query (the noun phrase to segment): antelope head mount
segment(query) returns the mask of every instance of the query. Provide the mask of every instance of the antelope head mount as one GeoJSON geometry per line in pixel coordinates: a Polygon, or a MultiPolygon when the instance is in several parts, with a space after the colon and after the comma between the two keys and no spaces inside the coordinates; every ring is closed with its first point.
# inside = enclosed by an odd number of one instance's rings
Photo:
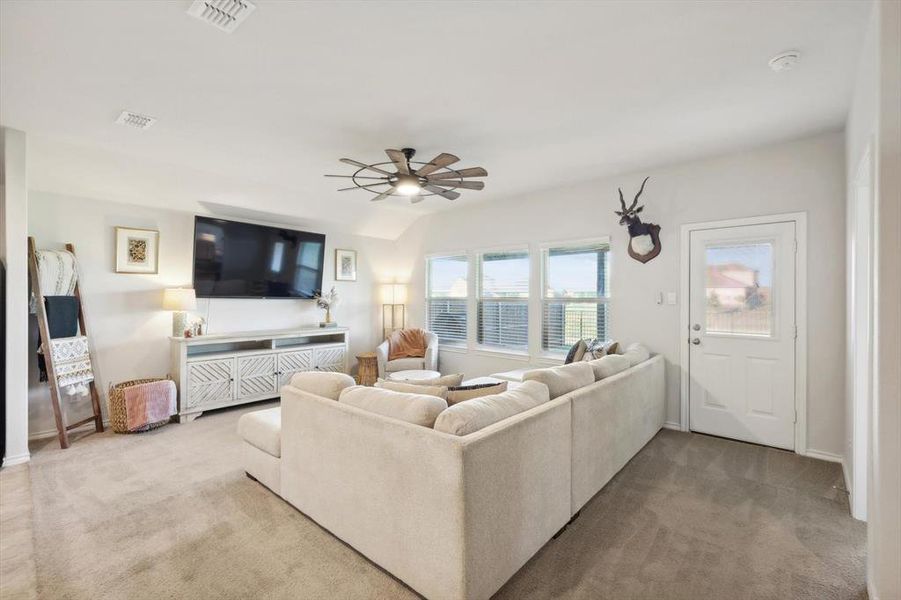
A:
{"type": "Polygon", "coordinates": [[[642,222],[639,214],[644,209],[644,205],[638,206],[639,199],[649,178],[647,176],[643,181],[631,204],[627,208],[621,188],[618,188],[621,211],[614,211],[616,215],[620,217],[619,224],[627,226],[630,239],[628,251],[631,257],[640,262],[645,263],[657,256],[661,250],[661,245],[659,239],[660,226],[655,224],[642,222]]]}

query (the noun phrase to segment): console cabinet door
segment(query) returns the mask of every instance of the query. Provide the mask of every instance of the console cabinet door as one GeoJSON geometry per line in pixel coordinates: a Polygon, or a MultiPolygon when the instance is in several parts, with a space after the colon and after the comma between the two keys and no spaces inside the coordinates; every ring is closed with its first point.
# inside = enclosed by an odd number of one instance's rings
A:
{"type": "Polygon", "coordinates": [[[239,356],[237,360],[238,375],[237,396],[238,400],[256,397],[274,396],[277,392],[277,382],[276,367],[277,357],[273,354],[261,354],[263,355],[239,356]]]}
{"type": "Polygon", "coordinates": [[[313,369],[313,352],[310,350],[300,350],[280,353],[278,356],[278,388],[288,384],[294,374],[298,372],[309,371],[313,369]]]}
{"type": "Polygon", "coordinates": [[[314,351],[314,365],[316,370],[336,372],[345,372],[345,349],[342,345],[341,347],[319,348],[314,351]]]}
{"type": "Polygon", "coordinates": [[[201,408],[205,406],[226,403],[232,401],[234,397],[234,378],[235,360],[231,358],[189,362],[187,366],[187,393],[185,397],[185,408],[201,408]]]}

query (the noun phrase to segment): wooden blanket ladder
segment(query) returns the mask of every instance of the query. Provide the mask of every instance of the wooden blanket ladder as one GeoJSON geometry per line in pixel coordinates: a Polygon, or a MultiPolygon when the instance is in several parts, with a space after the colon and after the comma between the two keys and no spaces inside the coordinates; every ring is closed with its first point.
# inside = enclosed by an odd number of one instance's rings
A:
{"type": "MultiPolygon", "coordinates": [[[[89,381],[89,388],[93,412],[91,416],[74,423],[66,424],[66,416],[60,402],[60,392],[51,349],[49,324],[39,276],[35,242],[34,237],[28,237],[29,270],[36,307],[36,312],[41,343],[43,348],[52,404],[60,446],[64,449],[69,447],[69,431],[94,421],[96,433],[104,432],[103,421],[97,387],[94,380],[89,381]]],[[[81,302],[79,277],[77,276],[73,294],[78,300],[78,313],[77,318],[81,336],[87,336],[87,332],[83,306],[81,302]]],[[[74,255],[74,245],[66,244],[65,249],[74,255]]],[[[92,370],[94,370],[95,361],[91,350],[90,354],[92,370]]]]}

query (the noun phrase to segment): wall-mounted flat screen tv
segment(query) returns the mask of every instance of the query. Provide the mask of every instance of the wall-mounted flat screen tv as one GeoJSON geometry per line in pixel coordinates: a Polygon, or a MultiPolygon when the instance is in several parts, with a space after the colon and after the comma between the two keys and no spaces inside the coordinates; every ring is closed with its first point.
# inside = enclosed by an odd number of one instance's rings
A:
{"type": "Polygon", "coordinates": [[[286,298],[309,299],[321,293],[325,247],[325,235],[321,234],[231,221],[201,216],[195,216],[193,283],[197,297],[260,298],[286,298]]]}

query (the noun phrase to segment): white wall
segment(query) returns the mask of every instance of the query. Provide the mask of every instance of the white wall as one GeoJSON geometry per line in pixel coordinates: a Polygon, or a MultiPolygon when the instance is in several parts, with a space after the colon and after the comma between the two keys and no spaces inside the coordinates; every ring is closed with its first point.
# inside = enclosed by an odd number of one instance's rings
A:
{"type": "Polygon", "coordinates": [[[23,132],[2,127],[0,131],[2,152],[2,175],[0,183],[0,258],[7,267],[6,307],[6,352],[4,401],[5,405],[6,429],[4,466],[26,461],[30,458],[27,442],[27,389],[26,372],[27,360],[24,352],[27,336],[26,324],[22,318],[27,308],[27,254],[26,250],[27,196],[26,137],[23,132]]]}
{"type": "MultiPolygon", "coordinates": [[[[667,167],[504,199],[489,199],[482,205],[424,217],[400,238],[400,255],[407,259],[400,271],[410,274],[410,318],[416,325],[424,322],[424,254],[528,243],[534,253],[541,242],[612,236],[611,336],[624,341],[641,341],[667,358],[667,421],[677,424],[679,416],[679,306],[656,305],[656,293],[679,290],[679,228],[685,223],[801,211],[807,212],[809,233],[808,262],[808,448],[838,456],[842,454],[844,431],[844,384],[845,160],[842,133],[837,132],[717,158],[667,167]],[[662,255],[643,266],[625,254],[628,236],[613,213],[618,207],[617,186],[622,186],[626,195],[633,196],[645,174],[652,176],[643,195],[645,220],[661,224],[662,255]]],[[[441,353],[441,369],[473,376],[525,366],[519,361],[476,354],[441,353]]],[[[484,193],[490,193],[490,176],[484,193]]]]}
{"type": "MultiPolygon", "coordinates": [[[[80,283],[88,324],[97,359],[96,372],[105,412],[108,384],[135,378],[166,375],[169,368],[169,336],[171,332],[171,313],[160,310],[164,287],[191,286],[193,230],[193,214],[33,191],[29,195],[28,234],[35,237],[39,248],[61,248],[67,241],[74,244],[81,271],[80,283]],[[114,268],[115,225],[156,229],[160,230],[160,266],[158,275],[116,274],[114,268]]],[[[379,340],[380,308],[377,304],[377,283],[391,280],[394,242],[358,236],[317,228],[327,239],[324,290],[334,284],[342,299],[333,316],[340,324],[351,328],[350,344],[352,354],[372,350],[379,340]],[[358,281],[334,283],[334,248],[355,249],[358,253],[358,281]]],[[[315,326],[324,316],[312,301],[290,300],[198,299],[198,314],[208,317],[210,333],[315,326]]],[[[32,437],[55,433],[47,384],[38,382],[35,352],[29,351],[29,431],[32,437]]],[[[70,422],[90,414],[90,402],[86,397],[67,403],[70,422]]],[[[36,320],[31,316],[29,349],[33,349],[37,339],[36,320]]]]}
{"type": "MultiPolygon", "coordinates": [[[[868,470],[867,474],[868,570],[867,574],[869,597],[874,600],[901,598],[901,438],[901,290],[901,122],[901,4],[895,1],[877,1],[874,5],[860,60],[860,68],[846,128],[847,170],[850,180],[869,144],[872,149],[875,190],[874,199],[875,227],[873,243],[874,268],[873,295],[874,300],[873,379],[872,404],[869,413],[868,470]]],[[[849,212],[853,205],[854,189],[848,189],[849,212]]],[[[849,332],[849,348],[855,348],[854,332],[849,332]]],[[[848,430],[849,443],[855,443],[854,432],[848,430]]],[[[849,404],[849,414],[855,408],[849,404]]]]}

